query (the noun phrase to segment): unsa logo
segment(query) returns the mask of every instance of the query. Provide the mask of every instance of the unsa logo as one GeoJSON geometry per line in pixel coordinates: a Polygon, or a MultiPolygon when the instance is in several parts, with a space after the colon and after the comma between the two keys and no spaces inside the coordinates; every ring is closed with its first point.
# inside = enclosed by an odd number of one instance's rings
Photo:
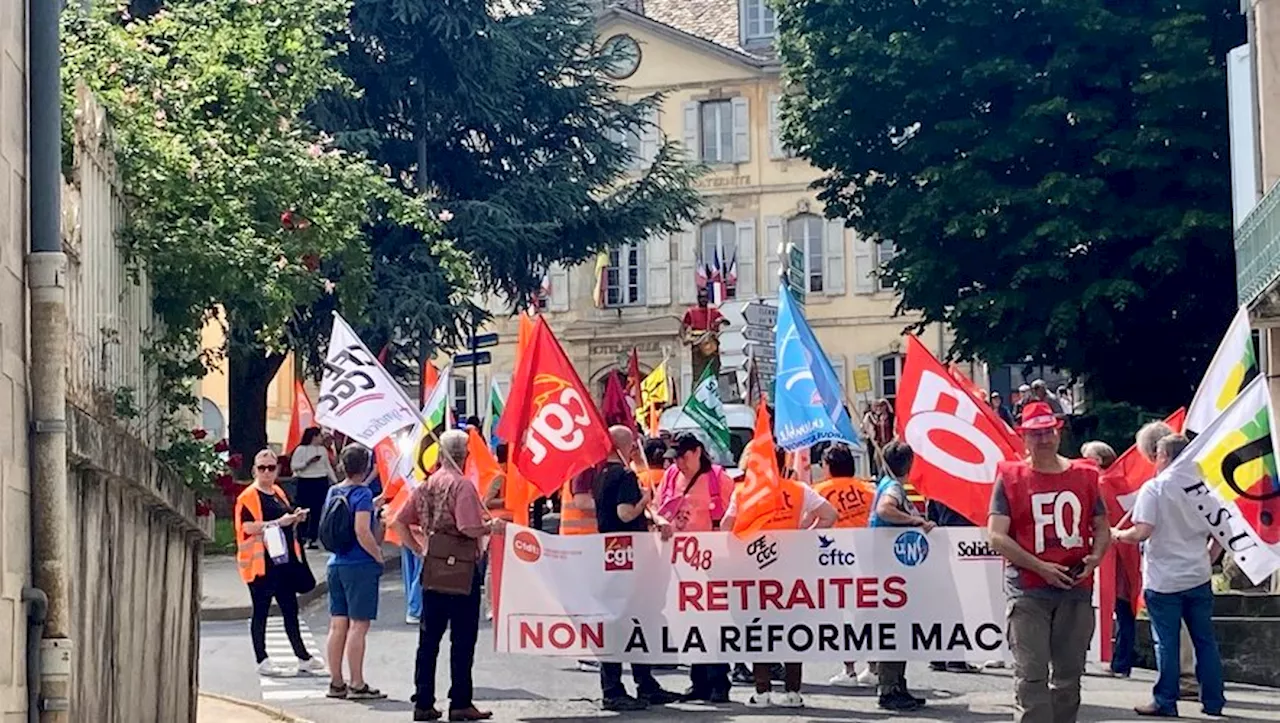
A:
{"type": "Polygon", "coordinates": [[[895,540],[893,550],[896,559],[905,566],[913,567],[925,562],[929,553],[929,544],[925,535],[915,530],[909,530],[901,533],[895,540]]]}
{"type": "Polygon", "coordinates": [[[513,549],[516,556],[521,560],[528,563],[532,563],[538,561],[542,554],[541,546],[536,537],[530,532],[523,531],[516,534],[513,540],[513,549]]]}
{"type": "Polygon", "coordinates": [[[634,548],[633,537],[629,535],[605,538],[605,560],[604,565],[605,571],[631,571],[634,567],[634,548]]]}

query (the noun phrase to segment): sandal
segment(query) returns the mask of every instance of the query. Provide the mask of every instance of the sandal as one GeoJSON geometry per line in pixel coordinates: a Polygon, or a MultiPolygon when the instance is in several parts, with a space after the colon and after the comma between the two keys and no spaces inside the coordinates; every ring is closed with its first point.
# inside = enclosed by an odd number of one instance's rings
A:
{"type": "Polygon", "coordinates": [[[326,697],[330,699],[346,699],[349,693],[348,687],[346,684],[336,685],[330,682],[326,697]]]}
{"type": "Polygon", "coordinates": [[[354,701],[371,700],[381,700],[387,698],[386,694],[377,689],[373,689],[367,683],[359,688],[349,688],[345,699],[354,701]]]}

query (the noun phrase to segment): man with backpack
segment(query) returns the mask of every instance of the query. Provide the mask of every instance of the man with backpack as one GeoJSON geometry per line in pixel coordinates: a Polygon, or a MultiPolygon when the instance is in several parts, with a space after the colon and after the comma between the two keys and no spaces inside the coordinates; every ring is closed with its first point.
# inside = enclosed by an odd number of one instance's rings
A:
{"type": "Polygon", "coordinates": [[[342,450],[340,464],[346,479],[329,490],[320,520],[319,537],[325,548],[332,553],[327,570],[331,621],[328,642],[331,678],[327,697],[352,700],[376,700],[386,698],[385,694],[369,686],[362,675],[367,636],[371,622],[377,617],[380,575],[383,569],[381,548],[374,531],[374,496],[368,485],[372,456],[370,450],[352,443],[342,450]],[[345,654],[350,672],[349,684],[343,677],[343,660],[345,654]]]}

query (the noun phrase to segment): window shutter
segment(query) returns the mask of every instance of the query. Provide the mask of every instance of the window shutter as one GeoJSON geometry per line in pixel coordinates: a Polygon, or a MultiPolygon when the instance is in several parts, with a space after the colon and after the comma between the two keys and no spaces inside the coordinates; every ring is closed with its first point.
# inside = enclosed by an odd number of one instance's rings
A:
{"type": "Polygon", "coordinates": [[[733,142],[734,161],[738,163],[748,162],[750,158],[750,133],[749,100],[745,97],[736,97],[731,100],[732,108],[733,142]]]}
{"type": "MultiPolygon", "coordinates": [[[[828,357],[831,364],[841,391],[847,400],[853,396],[850,392],[851,384],[846,372],[846,357],[843,355],[831,355],[828,357]]],[[[857,413],[855,410],[850,410],[851,416],[857,413]]]]}
{"type": "Polygon", "coordinates": [[[647,287],[648,271],[647,261],[648,257],[648,241],[636,241],[631,244],[636,248],[637,293],[638,297],[633,303],[640,305],[644,305],[649,296],[647,287]]]}
{"type": "Polygon", "coordinates": [[[825,228],[826,236],[824,247],[824,288],[828,296],[844,295],[846,285],[845,248],[845,235],[844,219],[826,220],[825,228]]]}
{"type": "Polygon", "coordinates": [[[874,275],[875,267],[874,260],[873,245],[859,234],[855,233],[852,246],[854,258],[854,278],[853,291],[858,294],[871,294],[875,292],[877,280],[874,275]]]}
{"type": "Polygon", "coordinates": [[[648,265],[647,272],[647,305],[652,306],[665,306],[671,304],[671,281],[670,240],[668,236],[664,234],[653,237],[646,241],[648,265]]]}
{"type": "MultiPolygon", "coordinates": [[[[506,398],[510,391],[512,376],[510,373],[494,373],[493,379],[496,381],[500,394],[505,402],[506,398]]],[[[488,407],[486,403],[486,416],[488,413],[488,407]]]]}
{"type": "Polygon", "coordinates": [[[684,113],[683,143],[686,148],[690,160],[700,160],[699,125],[699,112],[700,104],[696,102],[686,102],[683,107],[684,113]]]}
{"type": "Polygon", "coordinates": [[[770,147],[770,157],[774,159],[783,159],[787,157],[781,140],[780,117],[780,106],[781,96],[777,94],[770,94],[769,99],[769,110],[768,127],[770,147]]]}
{"type": "Polygon", "coordinates": [[[551,289],[550,297],[548,301],[548,310],[554,312],[563,312],[569,310],[569,275],[568,270],[563,264],[555,263],[549,266],[548,277],[551,289]]]}
{"type": "Polygon", "coordinates": [[[737,285],[737,299],[749,299],[755,297],[757,288],[756,267],[756,226],[754,218],[741,220],[736,223],[737,285]]]}
{"type": "Polygon", "coordinates": [[[681,362],[679,398],[678,402],[682,404],[692,396],[693,379],[692,374],[691,361],[687,353],[681,362]]]}
{"type": "Polygon", "coordinates": [[[781,263],[779,249],[783,241],[783,218],[774,216],[765,218],[766,229],[764,249],[766,278],[764,287],[767,293],[771,295],[778,291],[780,279],[781,263]]]}
{"type": "Polygon", "coordinates": [[[651,108],[646,115],[646,125],[641,129],[640,138],[639,161],[641,168],[647,168],[655,161],[660,145],[661,129],[659,125],[660,116],[658,108],[651,108]]]}
{"type": "Polygon", "coordinates": [[[696,253],[695,244],[695,232],[691,229],[684,229],[672,235],[677,245],[678,270],[676,278],[677,289],[675,294],[678,304],[693,304],[696,300],[696,289],[695,266],[696,253]]]}

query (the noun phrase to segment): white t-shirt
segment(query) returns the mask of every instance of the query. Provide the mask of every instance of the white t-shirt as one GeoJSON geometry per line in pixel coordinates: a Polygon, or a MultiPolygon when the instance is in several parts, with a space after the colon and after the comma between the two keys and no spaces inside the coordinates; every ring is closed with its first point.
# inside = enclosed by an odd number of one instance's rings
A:
{"type": "MultiPolygon", "coordinates": [[[[800,518],[802,521],[814,513],[824,505],[827,504],[827,500],[819,494],[810,486],[806,484],[800,483],[803,493],[800,518]]],[[[725,516],[727,517],[732,516],[736,517],[737,512],[736,507],[737,495],[733,495],[726,511],[725,516]]]]}
{"type": "Polygon", "coordinates": [[[1142,572],[1144,588],[1167,594],[1183,592],[1210,582],[1212,572],[1207,540],[1211,532],[1208,523],[1197,513],[1190,501],[1179,498],[1183,495],[1171,482],[1153,479],[1144,484],[1139,492],[1131,514],[1131,522],[1149,524],[1154,529],[1144,546],[1142,572]]]}

